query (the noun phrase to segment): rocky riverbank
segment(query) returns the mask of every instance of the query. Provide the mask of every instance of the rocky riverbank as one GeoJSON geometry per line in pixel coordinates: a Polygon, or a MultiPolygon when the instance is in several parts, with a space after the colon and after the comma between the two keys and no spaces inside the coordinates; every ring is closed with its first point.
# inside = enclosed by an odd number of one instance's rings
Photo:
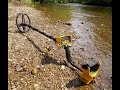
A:
{"type": "MultiPolygon", "coordinates": [[[[99,81],[99,83],[96,80],[96,83],[88,85],[82,85],[78,78],[78,77],[74,71],[68,67],[67,67],[65,62],[66,60],[65,53],[64,49],[48,38],[42,35],[41,34],[30,29],[30,31],[25,33],[19,33],[15,22],[17,14],[21,12],[28,14],[31,20],[32,26],[46,33],[54,36],[55,37],[62,34],[70,34],[72,37],[72,43],[80,37],[76,36],[74,32],[70,31],[70,25],[66,25],[65,23],[58,21],[55,22],[57,23],[53,23],[46,17],[45,17],[44,13],[33,8],[18,1],[14,2],[9,2],[8,5],[8,90],[98,90],[96,87],[100,90],[102,90],[106,88],[101,88],[99,84],[103,85],[101,86],[106,86],[100,80],[101,76],[98,77],[99,81]]],[[[72,53],[72,57],[77,57],[77,59],[82,59],[81,55],[75,54],[75,51],[73,55],[72,53]]],[[[110,89],[108,88],[107,90],[111,90],[111,86],[110,85],[110,89]]]]}

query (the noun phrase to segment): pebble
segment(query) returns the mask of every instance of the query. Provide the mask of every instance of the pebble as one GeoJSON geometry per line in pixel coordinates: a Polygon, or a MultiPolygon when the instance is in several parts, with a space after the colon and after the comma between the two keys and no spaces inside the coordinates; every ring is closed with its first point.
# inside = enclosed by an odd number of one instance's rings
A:
{"type": "Polygon", "coordinates": [[[45,69],[42,70],[45,71],[45,69]]]}
{"type": "Polygon", "coordinates": [[[15,87],[16,86],[12,86],[13,90],[15,87]]]}
{"type": "Polygon", "coordinates": [[[49,52],[51,49],[51,47],[46,47],[49,52]]]}
{"type": "Polygon", "coordinates": [[[8,59],[8,61],[14,61],[12,59],[8,59]]]}
{"type": "Polygon", "coordinates": [[[43,55],[45,55],[45,53],[40,53],[43,55]]]}
{"type": "Polygon", "coordinates": [[[18,90],[15,88],[11,89],[14,90],[18,90]]]}
{"type": "Polygon", "coordinates": [[[13,62],[14,65],[16,62],[13,62]]]}
{"type": "Polygon", "coordinates": [[[87,28],[86,31],[89,31],[87,28]]]}
{"type": "Polygon", "coordinates": [[[21,81],[23,81],[23,78],[21,78],[21,81]]]}
{"type": "Polygon", "coordinates": [[[39,64],[38,66],[37,64],[36,68],[40,68],[39,64]]]}
{"type": "Polygon", "coordinates": [[[36,90],[40,90],[40,85],[38,84],[34,84],[34,89],[36,90]]]}
{"type": "Polygon", "coordinates": [[[83,51],[85,51],[84,48],[79,48],[83,51]]]}
{"type": "Polygon", "coordinates": [[[69,25],[73,25],[71,23],[67,22],[64,24],[69,25]]]}
{"type": "Polygon", "coordinates": [[[17,65],[16,67],[16,71],[20,72],[23,71],[23,67],[21,65],[17,65]]]}
{"type": "Polygon", "coordinates": [[[61,69],[64,70],[65,69],[65,65],[61,65],[61,69]]]}
{"type": "Polygon", "coordinates": [[[65,90],[68,90],[68,88],[65,88],[65,90]]]}
{"type": "Polygon", "coordinates": [[[32,69],[34,70],[31,71],[31,74],[35,75],[38,71],[38,68],[36,67],[32,69]]]}

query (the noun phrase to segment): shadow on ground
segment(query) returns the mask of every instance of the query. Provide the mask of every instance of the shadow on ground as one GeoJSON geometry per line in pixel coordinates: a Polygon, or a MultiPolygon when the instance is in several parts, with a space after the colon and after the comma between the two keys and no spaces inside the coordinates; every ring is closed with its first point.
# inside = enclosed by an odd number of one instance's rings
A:
{"type": "Polygon", "coordinates": [[[77,78],[76,78],[72,80],[68,81],[70,82],[66,84],[67,89],[68,88],[72,88],[73,87],[75,88],[86,85],[80,81],[79,77],[77,78]]]}
{"type": "Polygon", "coordinates": [[[22,33],[20,33],[21,35],[26,37],[29,42],[41,53],[45,53],[43,55],[44,57],[41,61],[42,66],[43,65],[47,64],[51,64],[52,62],[52,64],[61,65],[66,65],[67,67],[66,61],[61,62],[57,62],[59,61],[51,57],[46,53],[41,50],[34,42],[35,41],[31,40],[28,36],[26,36],[22,33]]]}

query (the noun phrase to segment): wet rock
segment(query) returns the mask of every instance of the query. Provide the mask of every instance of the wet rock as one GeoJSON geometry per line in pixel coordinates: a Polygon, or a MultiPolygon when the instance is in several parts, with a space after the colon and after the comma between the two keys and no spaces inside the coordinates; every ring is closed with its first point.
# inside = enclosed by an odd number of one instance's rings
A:
{"type": "Polygon", "coordinates": [[[16,67],[16,71],[19,72],[23,71],[23,67],[21,65],[17,65],[16,67]]]}
{"type": "Polygon", "coordinates": [[[40,85],[38,84],[34,84],[34,89],[36,90],[40,90],[40,85]]]}

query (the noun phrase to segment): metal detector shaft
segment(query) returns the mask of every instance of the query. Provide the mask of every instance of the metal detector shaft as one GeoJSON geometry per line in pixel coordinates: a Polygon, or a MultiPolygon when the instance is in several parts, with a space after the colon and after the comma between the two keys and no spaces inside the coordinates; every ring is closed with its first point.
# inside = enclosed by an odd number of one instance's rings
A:
{"type": "MultiPolygon", "coordinates": [[[[81,71],[81,69],[80,68],[76,66],[72,60],[69,48],[68,44],[66,47],[64,44],[65,53],[66,51],[66,56],[67,60],[72,66],[81,71]]],[[[30,25],[26,24],[20,24],[20,25],[29,27],[30,28],[34,30],[35,31],[36,31],[49,38],[56,42],[56,38],[55,38],[52,36],[45,34],[47,33],[42,32],[35,28],[30,25]]]]}
{"type": "Polygon", "coordinates": [[[47,34],[43,32],[38,30],[38,29],[35,28],[30,25],[26,24],[22,24],[20,25],[26,26],[34,30],[35,31],[36,31],[49,38],[56,42],[56,38],[54,38],[54,37],[47,34]]]}
{"type": "Polygon", "coordinates": [[[68,44],[66,47],[64,44],[64,47],[66,54],[67,61],[74,67],[81,71],[81,69],[75,65],[73,61],[72,60],[71,53],[70,55],[70,50],[68,44]]]}

